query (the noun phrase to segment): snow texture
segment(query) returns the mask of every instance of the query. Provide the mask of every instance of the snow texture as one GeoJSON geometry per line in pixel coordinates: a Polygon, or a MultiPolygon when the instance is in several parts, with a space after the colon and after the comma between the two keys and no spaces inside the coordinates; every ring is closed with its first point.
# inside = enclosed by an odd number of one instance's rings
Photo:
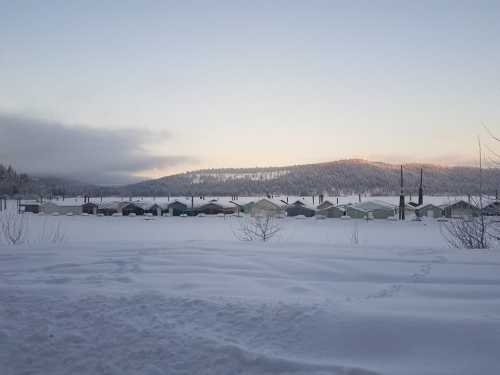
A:
{"type": "Polygon", "coordinates": [[[0,246],[0,375],[40,374],[60,375],[75,374],[184,374],[314,374],[369,375],[373,374],[460,375],[500,373],[500,254],[499,250],[470,251],[447,248],[436,221],[404,222],[324,219],[282,219],[282,233],[270,243],[238,241],[232,236],[240,218],[202,217],[173,218],[162,217],[147,221],[140,217],[47,217],[31,215],[29,219],[31,243],[19,246],[0,246]],[[58,222],[65,234],[65,242],[56,244],[39,241],[41,227],[49,228],[58,222]],[[359,233],[359,245],[350,245],[350,239],[355,226],[359,233]]]}

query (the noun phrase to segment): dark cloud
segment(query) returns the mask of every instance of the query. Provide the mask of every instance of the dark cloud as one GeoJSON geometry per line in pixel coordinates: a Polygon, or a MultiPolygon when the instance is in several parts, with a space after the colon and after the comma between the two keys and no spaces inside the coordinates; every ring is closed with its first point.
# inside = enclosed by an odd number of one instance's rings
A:
{"type": "Polygon", "coordinates": [[[45,175],[69,177],[92,183],[109,184],[116,184],[129,182],[138,180],[133,175],[144,170],[157,169],[164,169],[185,163],[192,162],[191,158],[183,156],[157,156],[148,151],[148,145],[157,143],[171,137],[167,132],[155,133],[147,130],[135,129],[120,130],[79,126],[69,126],[55,122],[7,114],[0,114],[0,162],[11,164],[19,171],[36,175],[45,175]]]}

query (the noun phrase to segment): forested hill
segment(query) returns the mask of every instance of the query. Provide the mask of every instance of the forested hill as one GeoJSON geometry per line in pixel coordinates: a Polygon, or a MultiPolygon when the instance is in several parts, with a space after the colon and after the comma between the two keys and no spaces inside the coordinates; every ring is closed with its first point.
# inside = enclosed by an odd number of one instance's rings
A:
{"type": "MultiPolygon", "coordinates": [[[[274,194],[305,195],[325,193],[336,194],[368,193],[380,195],[399,194],[400,165],[360,160],[342,160],[333,162],[291,166],[287,167],[231,169],[211,169],[188,172],[142,182],[120,188],[121,193],[129,195],[185,195],[189,194],[200,195],[228,195],[237,194],[241,195],[274,194]]],[[[470,167],[445,167],[433,165],[409,164],[404,166],[405,190],[407,194],[418,192],[421,167],[424,171],[424,189],[426,194],[476,194],[478,190],[479,169],[470,167]]],[[[488,169],[483,171],[484,192],[493,193],[500,188],[500,169],[488,169]]]]}
{"type": "Polygon", "coordinates": [[[53,177],[33,177],[23,173],[19,173],[10,166],[5,166],[0,163],[0,195],[12,197],[22,197],[44,195],[42,196],[59,195],[78,195],[93,191],[99,191],[100,188],[93,185],[87,184],[81,182],[63,178],[53,177]]]}

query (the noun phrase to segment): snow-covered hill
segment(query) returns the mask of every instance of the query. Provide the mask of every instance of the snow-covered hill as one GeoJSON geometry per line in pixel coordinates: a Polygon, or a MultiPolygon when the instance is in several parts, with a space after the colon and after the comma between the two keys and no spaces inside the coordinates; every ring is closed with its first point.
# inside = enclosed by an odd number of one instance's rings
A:
{"type": "MultiPolygon", "coordinates": [[[[123,187],[119,191],[131,195],[184,195],[188,194],[223,195],[257,195],[266,193],[275,194],[304,195],[327,193],[331,195],[361,193],[369,193],[375,195],[398,194],[400,187],[400,171],[398,165],[358,160],[343,160],[334,162],[271,168],[213,169],[188,172],[147,181],[123,187]]],[[[430,165],[411,164],[404,167],[406,193],[415,193],[419,190],[420,168],[424,168],[424,189],[427,194],[447,194],[464,195],[477,193],[479,169],[469,167],[445,167],[430,165]]],[[[500,187],[500,169],[489,169],[484,171],[484,190],[491,195],[500,187]]]]}

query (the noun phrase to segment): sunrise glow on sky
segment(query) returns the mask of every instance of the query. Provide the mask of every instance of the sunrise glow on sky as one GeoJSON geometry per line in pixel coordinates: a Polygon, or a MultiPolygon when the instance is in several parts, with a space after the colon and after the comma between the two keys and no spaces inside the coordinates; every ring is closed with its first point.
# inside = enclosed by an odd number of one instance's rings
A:
{"type": "MultiPolygon", "coordinates": [[[[106,145],[121,140],[111,148],[110,165],[118,164],[113,155],[134,165],[126,173],[150,177],[204,167],[246,167],[318,162],[347,158],[361,158],[392,162],[435,162],[443,164],[473,164],[476,156],[475,136],[485,133],[483,126],[500,130],[500,2],[474,1],[353,1],[118,1],[0,1],[0,111],[8,137],[23,140],[35,133],[41,149],[58,137],[58,127],[64,128],[64,145],[53,151],[52,158],[28,172],[43,172],[44,165],[56,165],[68,153],[83,157],[90,142],[106,145]]],[[[27,154],[13,147],[2,155],[20,164],[27,154]]]]}

